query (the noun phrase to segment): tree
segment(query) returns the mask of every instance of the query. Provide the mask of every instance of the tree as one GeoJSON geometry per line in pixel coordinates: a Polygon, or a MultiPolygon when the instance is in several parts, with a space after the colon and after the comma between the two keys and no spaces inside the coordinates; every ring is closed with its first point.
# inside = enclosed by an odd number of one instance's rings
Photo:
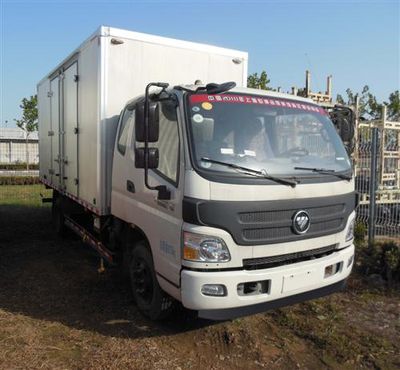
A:
{"type": "Polygon", "coordinates": [[[387,116],[389,120],[396,121],[400,121],[400,95],[399,90],[397,90],[389,95],[389,102],[384,102],[387,106],[387,116]]]}
{"type": "Polygon", "coordinates": [[[37,99],[37,95],[33,95],[28,99],[24,97],[20,106],[22,110],[22,118],[18,120],[15,119],[16,125],[25,132],[26,146],[26,169],[29,170],[29,152],[28,147],[29,139],[29,135],[33,132],[38,130],[38,120],[37,99]]]}
{"type": "Polygon", "coordinates": [[[247,86],[250,88],[254,88],[264,90],[273,90],[267,85],[271,82],[270,81],[266,72],[267,71],[262,71],[259,77],[258,73],[254,73],[248,76],[247,82],[247,86]]]}
{"type": "Polygon", "coordinates": [[[337,96],[337,102],[341,104],[350,105],[355,105],[357,96],[359,97],[359,115],[369,119],[378,119],[381,115],[382,108],[382,104],[378,103],[376,97],[371,93],[368,85],[365,85],[360,93],[354,93],[349,87],[346,91],[347,96],[345,100],[339,93],[337,96]]]}
{"type": "Polygon", "coordinates": [[[387,119],[394,121],[400,121],[400,95],[398,89],[389,95],[389,101],[387,102],[379,103],[374,95],[370,91],[368,86],[366,84],[362,90],[361,94],[356,94],[350,89],[345,90],[347,95],[346,100],[339,93],[337,96],[337,102],[341,104],[351,105],[355,105],[356,97],[359,96],[359,112],[360,116],[363,116],[368,119],[380,119],[382,114],[382,109],[383,105],[387,105],[387,119]]]}

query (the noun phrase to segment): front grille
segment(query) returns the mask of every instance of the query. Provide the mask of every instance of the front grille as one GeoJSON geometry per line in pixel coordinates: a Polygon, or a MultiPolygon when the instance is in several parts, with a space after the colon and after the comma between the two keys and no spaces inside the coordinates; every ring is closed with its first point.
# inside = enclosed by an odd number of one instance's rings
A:
{"type": "MultiPolygon", "coordinates": [[[[239,222],[241,225],[243,239],[249,242],[257,242],[263,240],[270,242],[278,242],[292,235],[296,235],[292,228],[292,220],[293,216],[299,209],[298,207],[294,208],[290,207],[289,209],[282,209],[253,212],[243,212],[238,214],[239,222]]],[[[307,234],[309,237],[325,234],[337,232],[344,228],[347,219],[346,214],[346,203],[332,204],[314,207],[306,207],[302,208],[310,215],[311,224],[307,234]]]]}
{"type": "Polygon", "coordinates": [[[262,201],[223,201],[201,200],[190,198],[185,198],[183,204],[183,218],[185,222],[198,225],[220,228],[230,233],[236,244],[244,246],[264,245],[288,242],[293,242],[337,233],[343,231],[349,216],[355,207],[355,197],[354,192],[335,196],[278,200],[262,201]],[[306,211],[310,216],[310,228],[305,234],[297,234],[293,229],[292,224],[294,215],[301,210],[306,211]]]}
{"type": "MultiPolygon", "coordinates": [[[[240,222],[244,224],[249,223],[263,223],[276,222],[283,221],[289,219],[293,216],[293,212],[297,209],[291,209],[287,210],[270,211],[254,212],[250,212],[240,213],[239,218],[240,222]]],[[[327,214],[335,214],[342,213],[345,208],[345,204],[343,203],[341,204],[324,206],[312,208],[309,208],[309,212],[311,217],[319,217],[323,216],[327,214]]]]}
{"type": "Polygon", "coordinates": [[[249,270],[262,269],[281,266],[291,264],[322,257],[326,256],[334,252],[339,244],[333,244],[328,246],[320,248],[304,251],[298,252],[282,255],[267,257],[244,259],[243,264],[244,269],[249,270]]]}
{"type": "MultiPolygon", "coordinates": [[[[273,240],[282,238],[293,233],[292,231],[291,220],[287,220],[290,222],[287,226],[281,227],[277,227],[273,224],[269,227],[257,228],[253,229],[243,229],[243,238],[249,241],[266,240],[273,240]]],[[[312,219],[310,228],[308,232],[310,234],[314,234],[322,232],[330,232],[334,233],[341,226],[343,222],[343,217],[338,217],[337,219],[318,222],[312,219]]],[[[295,211],[291,211],[292,214],[295,211]]]]}

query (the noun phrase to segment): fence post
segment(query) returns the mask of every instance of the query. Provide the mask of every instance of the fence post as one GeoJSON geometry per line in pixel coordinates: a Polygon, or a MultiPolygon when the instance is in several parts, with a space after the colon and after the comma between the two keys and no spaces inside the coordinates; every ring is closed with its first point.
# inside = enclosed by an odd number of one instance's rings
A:
{"type": "Polygon", "coordinates": [[[378,128],[373,128],[372,131],[371,161],[370,174],[369,204],[368,237],[368,244],[371,249],[374,243],[375,235],[375,222],[376,200],[376,179],[377,165],[378,143],[378,128]]]}
{"type": "Polygon", "coordinates": [[[359,139],[360,141],[359,134],[359,128],[360,106],[360,100],[358,94],[355,97],[355,101],[354,108],[355,116],[354,137],[354,147],[353,151],[352,156],[354,171],[354,176],[357,176],[359,163],[359,139]]]}

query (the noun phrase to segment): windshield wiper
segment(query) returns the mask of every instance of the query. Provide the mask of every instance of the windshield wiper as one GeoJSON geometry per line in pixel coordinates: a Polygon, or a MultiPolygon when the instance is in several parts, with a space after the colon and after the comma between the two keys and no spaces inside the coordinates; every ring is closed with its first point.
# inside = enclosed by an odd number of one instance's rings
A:
{"type": "Polygon", "coordinates": [[[228,167],[237,170],[241,171],[244,173],[273,181],[279,183],[293,187],[297,186],[297,182],[273,176],[267,174],[265,170],[260,171],[249,168],[243,167],[232,163],[220,161],[204,157],[202,157],[201,160],[207,162],[216,164],[228,167]]]}
{"type": "Polygon", "coordinates": [[[302,167],[294,167],[295,170],[307,170],[321,174],[332,175],[345,180],[350,181],[352,178],[352,176],[348,176],[344,174],[338,173],[335,170],[331,169],[320,168],[302,167]]]}

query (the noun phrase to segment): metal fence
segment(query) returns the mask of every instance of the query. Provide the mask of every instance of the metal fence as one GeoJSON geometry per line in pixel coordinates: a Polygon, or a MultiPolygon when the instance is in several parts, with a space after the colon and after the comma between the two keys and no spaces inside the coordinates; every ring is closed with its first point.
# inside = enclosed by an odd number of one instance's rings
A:
{"type": "Polygon", "coordinates": [[[357,220],[368,228],[368,232],[370,243],[375,239],[389,239],[400,242],[400,122],[387,121],[386,112],[386,107],[384,106],[381,120],[359,121],[356,128],[357,137],[354,158],[356,178],[356,189],[360,194],[360,205],[357,212],[357,220]]]}
{"type": "Polygon", "coordinates": [[[38,137],[37,132],[31,132],[26,138],[26,132],[18,128],[0,127],[0,215],[3,227],[7,217],[7,211],[2,206],[6,206],[7,210],[15,206],[41,206],[41,200],[40,194],[45,192],[44,187],[39,184],[38,177],[39,176],[38,165],[39,158],[38,151],[38,137]]]}
{"type": "Polygon", "coordinates": [[[10,184],[31,183],[32,181],[23,180],[23,178],[30,177],[38,177],[38,171],[39,153],[38,150],[38,132],[31,132],[27,134],[25,131],[15,127],[11,128],[7,127],[0,127],[0,184],[10,184]]]}

